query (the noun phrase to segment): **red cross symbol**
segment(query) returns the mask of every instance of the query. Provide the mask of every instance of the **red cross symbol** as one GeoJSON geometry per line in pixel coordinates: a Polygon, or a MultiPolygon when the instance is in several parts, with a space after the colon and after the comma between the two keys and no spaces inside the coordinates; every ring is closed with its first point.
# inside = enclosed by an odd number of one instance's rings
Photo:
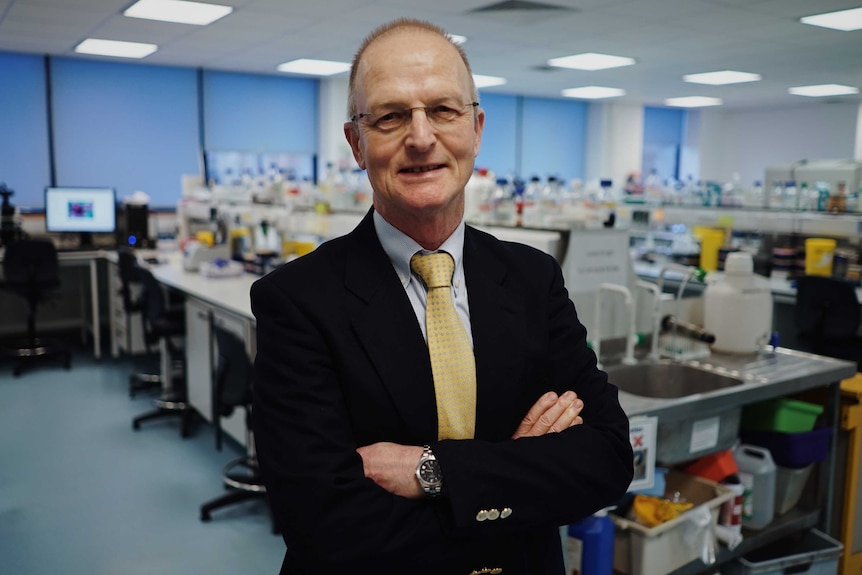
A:
{"type": "Polygon", "coordinates": [[[643,443],[644,435],[638,435],[633,438],[633,447],[643,447],[643,443]]]}

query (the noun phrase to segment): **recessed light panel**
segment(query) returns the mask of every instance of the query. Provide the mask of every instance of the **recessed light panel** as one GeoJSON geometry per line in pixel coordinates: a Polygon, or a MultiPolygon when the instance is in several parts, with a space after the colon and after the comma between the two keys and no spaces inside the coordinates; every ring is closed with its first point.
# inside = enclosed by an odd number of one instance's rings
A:
{"type": "Polygon", "coordinates": [[[759,81],[762,79],[761,75],[752,73],[727,70],[720,71],[694,74],[683,75],[683,80],[687,82],[712,85],[720,85],[759,81]]]}
{"type": "Polygon", "coordinates": [[[503,85],[507,83],[506,78],[501,77],[481,75],[477,74],[473,74],[474,83],[477,89],[489,87],[503,85]]]}
{"type": "Polygon", "coordinates": [[[154,44],[96,39],[89,38],[83,41],[74,48],[75,53],[132,58],[143,58],[151,54],[157,50],[158,46],[154,44]]]}
{"type": "Polygon", "coordinates": [[[689,97],[668,98],[663,102],[668,106],[693,108],[698,107],[718,106],[723,104],[723,102],[720,98],[693,96],[689,97]]]}
{"type": "Polygon", "coordinates": [[[349,71],[351,64],[342,62],[308,59],[298,59],[281,64],[277,68],[279,71],[293,73],[318,76],[329,76],[349,71]]]}
{"type": "Polygon", "coordinates": [[[229,6],[179,0],[140,0],[124,11],[123,15],[129,17],[203,26],[211,23],[231,13],[234,9],[229,6]]]}
{"type": "Polygon", "coordinates": [[[462,35],[452,34],[448,34],[449,39],[456,44],[460,45],[465,43],[467,41],[467,37],[462,35]]]}
{"type": "Polygon", "coordinates": [[[792,87],[788,89],[789,94],[812,97],[818,97],[859,94],[859,89],[855,87],[837,84],[825,84],[823,85],[813,85],[796,87],[792,87]]]}
{"type": "Polygon", "coordinates": [[[635,60],[632,58],[596,53],[584,53],[580,54],[550,59],[547,63],[551,66],[592,71],[627,66],[635,64],[635,60]]]}
{"type": "Polygon", "coordinates": [[[566,97],[586,99],[598,99],[618,97],[626,94],[625,90],[617,88],[597,86],[587,86],[583,87],[562,90],[562,95],[566,97]]]}
{"type": "Polygon", "coordinates": [[[823,27],[843,31],[852,31],[862,29],[862,7],[857,8],[815,15],[801,18],[800,23],[823,27]]]}

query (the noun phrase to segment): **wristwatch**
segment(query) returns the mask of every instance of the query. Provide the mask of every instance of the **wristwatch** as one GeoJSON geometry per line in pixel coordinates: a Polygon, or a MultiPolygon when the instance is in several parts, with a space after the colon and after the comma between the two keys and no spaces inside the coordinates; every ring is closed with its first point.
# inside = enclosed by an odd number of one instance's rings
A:
{"type": "Polygon", "coordinates": [[[426,496],[430,498],[435,498],[440,496],[442,491],[442,472],[439,462],[428,445],[425,445],[421,456],[417,466],[415,474],[426,496]]]}

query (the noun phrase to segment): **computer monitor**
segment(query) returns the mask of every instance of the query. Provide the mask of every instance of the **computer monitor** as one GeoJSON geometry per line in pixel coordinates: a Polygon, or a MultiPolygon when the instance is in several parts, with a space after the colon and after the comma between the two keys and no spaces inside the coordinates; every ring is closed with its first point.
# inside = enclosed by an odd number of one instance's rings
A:
{"type": "Polygon", "coordinates": [[[93,246],[92,233],[114,233],[116,229],[116,190],[110,187],[45,187],[45,213],[46,231],[51,232],[70,232],[79,234],[81,247],[93,246]]]}

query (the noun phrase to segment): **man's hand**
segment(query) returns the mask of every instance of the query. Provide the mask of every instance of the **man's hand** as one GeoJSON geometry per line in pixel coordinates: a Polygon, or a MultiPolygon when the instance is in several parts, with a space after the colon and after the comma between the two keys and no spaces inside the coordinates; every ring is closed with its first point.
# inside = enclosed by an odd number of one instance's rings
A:
{"type": "Polygon", "coordinates": [[[416,468],[424,448],[420,446],[408,446],[387,442],[380,442],[358,448],[357,451],[362,458],[365,476],[371,479],[378,485],[393,494],[413,499],[419,499],[424,497],[424,493],[415,475],[416,468]]]}
{"type": "Polygon", "coordinates": [[[582,424],[583,420],[579,415],[583,407],[583,403],[574,391],[567,391],[560,397],[554,392],[547,392],[532,406],[513,435],[512,439],[531,436],[539,436],[549,433],[557,433],[575,425],[582,424]]]}

